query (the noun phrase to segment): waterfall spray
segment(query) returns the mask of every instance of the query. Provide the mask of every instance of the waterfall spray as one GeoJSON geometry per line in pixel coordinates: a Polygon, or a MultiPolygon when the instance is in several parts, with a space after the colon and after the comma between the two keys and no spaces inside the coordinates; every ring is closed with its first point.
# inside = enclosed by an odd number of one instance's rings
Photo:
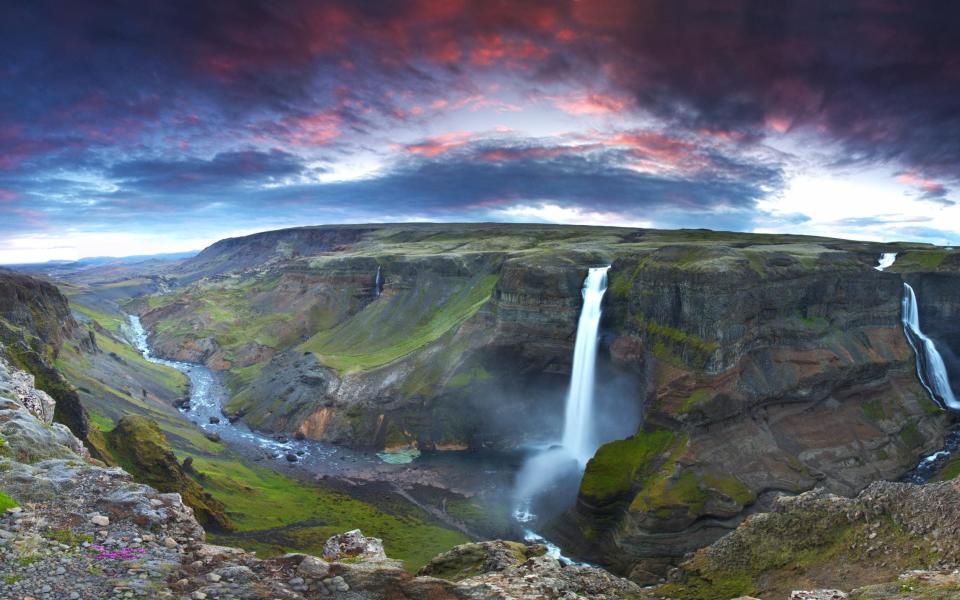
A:
{"type": "MultiPolygon", "coordinates": [[[[590,268],[582,288],[583,304],[577,327],[572,371],[565,409],[565,416],[561,445],[541,452],[528,460],[518,474],[516,489],[518,503],[513,514],[519,523],[530,523],[537,518],[532,509],[533,499],[565,478],[578,478],[595,451],[598,444],[594,420],[594,381],[602,300],[607,286],[607,267],[590,268]]],[[[551,554],[566,564],[579,564],[560,554],[560,549],[530,529],[524,529],[525,539],[546,544],[551,554]]]]}
{"type": "Polygon", "coordinates": [[[593,410],[595,369],[598,341],[598,333],[601,314],[601,304],[607,285],[607,272],[610,267],[590,268],[583,286],[583,306],[578,323],[570,384],[566,401],[565,417],[562,441],[562,446],[583,468],[595,450],[593,410]]]}
{"type": "Polygon", "coordinates": [[[920,381],[934,400],[946,408],[954,410],[960,410],[960,404],[954,395],[950,385],[945,364],[933,341],[923,333],[920,327],[917,300],[913,288],[908,284],[904,282],[904,293],[902,301],[902,320],[907,338],[917,358],[917,370],[920,381]],[[920,348],[914,343],[914,339],[919,340],[920,348]]]}

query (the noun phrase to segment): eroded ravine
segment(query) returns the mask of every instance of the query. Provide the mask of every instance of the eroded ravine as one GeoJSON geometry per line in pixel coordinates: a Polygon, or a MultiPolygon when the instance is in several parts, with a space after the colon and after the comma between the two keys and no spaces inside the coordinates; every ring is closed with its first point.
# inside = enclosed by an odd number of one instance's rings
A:
{"type": "MultiPolygon", "coordinates": [[[[201,364],[160,358],[153,354],[147,334],[138,316],[130,315],[126,332],[132,343],[147,361],[172,368],[185,374],[190,380],[190,405],[181,409],[181,414],[209,436],[220,440],[247,457],[283,472],[295,471],[310,479],[322,479],[357,489],[368,483],[380,490],[379,484],[386,484],[390,492],[448,527],[478,539],[491,536],[489,531],[477,532],[446,513],[443,501],[437,507],[418,495],[430,498],[453,493],[492,505],[511,484],[516,470],[514,457],[464,457],[423,455],[414,465],[385,462],[375,453],[340,447],[311,439],[296,439],[285,436],[272,437],[252,430],[240,420],[230,421],[222,412],[229,395],[219,373],[201,364]]],[[[520,539],[522,532],[518,528],[511,534],[520,539]]],[[[379,496],[384,494],[373,492],[362,497],[379,496]]]]}

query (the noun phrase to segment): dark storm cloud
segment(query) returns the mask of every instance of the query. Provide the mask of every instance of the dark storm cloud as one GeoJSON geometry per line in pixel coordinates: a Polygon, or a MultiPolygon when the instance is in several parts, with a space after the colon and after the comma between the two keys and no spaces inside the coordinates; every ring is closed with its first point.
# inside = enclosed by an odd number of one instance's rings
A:
{"type": "Polygon", "coordinates": [[[195,158],[175,161],[153,160],[142,160],[118,163],[110,169],[109,175],[120,182],[125,188],[146,192],[198,192],[211,187],[226,188],[245,183],[267,183],[280,178],[296,175],[304,171],[304,167],[299,159],[288,153],[275,150],[270,152],[245,151],[219,153],[209,160],[195,158]]]}
{"type": "MultiPolygon", "coordinates": [[[[931,1],[836,2],[827,0],[789,1],[700,2],[666,0],[649,2],[582,2],[584,12],[610,15],[613,4],[621,7],[621,19],[593,23],[617,41],[593,53],[585,44],[580,51],[610,65],[617,83],[636,97],[638,105],[688,128],[734,133],[747,139],[767,132],[805,128],[843,146],[846,161],[900,161],[925,174],[957,180],[960,157],[960,116],[956,99],[960,88],[960,4],[931,1]]],[[[590,25],[590,13],[582,21],[590,25]]]]}
{"type": "MultiPolygon", "coordinates": [[[[628,214],[639,217],[652,211],[669,209],[703,215],[719,207],[747,211],[766,193],[784,184],[779,165],[729,158],[718,166],[709,166],[700,172],[671,175],[639,172],[628,167],[633,156],[629,150],[600,148],[576,151],[567,147],[545,146],[530,142],[504,146],[482,141],[464,145],[443,155],[429,158],[415,157],[399,164],[392,170],[374,178],[348,182],[278,188],[261,194],[271,200],[335,206],[350,206],[358,216],[384,215],[437,216],[448,219],[457,215],[505,209],[515,205],[548,201],[563,206],[583,207],[588,210],[628,214]]],[[[746,224],[742,215],[740,225],[746,224]]]]}

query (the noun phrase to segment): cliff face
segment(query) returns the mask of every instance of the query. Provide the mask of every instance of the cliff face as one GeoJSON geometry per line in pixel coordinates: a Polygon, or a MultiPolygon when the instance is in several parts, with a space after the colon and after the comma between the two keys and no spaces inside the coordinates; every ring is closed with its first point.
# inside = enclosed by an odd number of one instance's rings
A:
{"type": "MultiPolygon", "coordinates": [[[[940,447],[947,418],[930,400],[916,379],[914,358],[900,326],[901,274],[872,271],[858,254],[829,251],[802,261],[776,254],[737,260],[711,253],[687,264],[665,267],[655,254],[634,264],[629,280],[614,278],[610,292],[622,298],[613,349],[623,348],[624,358],[654,362],[656,386],[651,392],[643,431],[630,440],[605,446],[587,467],[576,508],[558,526],[557,534],[594,559],[629,573],[636,581],[656,582],[671,561],[723,535],[751,511],[763,510],[772,494],[800,492],[817,486],[845,496],[855,494],[872,480],[900,478],[922,454],[940,447]],[[709,273],[695,267],[704,262],[715,262],[709,273]],[[717,259],[729,265],[718,269],[717,259]]],[[[949,276],[913,272],[906,276],[922,283],[919,295],[932,327],[940,327],[934,315],[950,312],[949,276]]]]}
{"type": "MultiPolygon", "coordinates": [[[[425,448],[513,447],[536,436],[544,440],[559,431],[584,276],[589,265],[611,264],[601,332],[598,397],[609,401],[626,438],[640,411],[646,413],[641,433],[603,447],[587,468],[576,507],[552,531],[588,559],[610,565],[642,582],[656,581],[674,561],[734,528],[749,513],[766,508],[776,492],[799,493],[819,485],[838,494],[854,495],[875,479],[896,479],[942,442],[946,417],[926,396],[914,373],[914,360],[899,323],[903,278],[918,282],[922,318],[939,327],[954,315],[949,253],[931,270],[930,250],[903,246],[902,268],[881,273],[872,268],[882,247],[836,240],[713,233],[564,228],[397,226],[373,227],[337,249],[327,245],[317,256],[290,255],[281,237],[273,237],[263,265],[202,281],[140,306],[158,349],[170,356],[194,357],[225,370],[236,394],[227,409],[259,428],[350,444],[392,448],[415,443],[425,448]],[[616,393],[602,388],[612,381],[626,382],[616,393]]],[[[241,252],[242,242],[231,241],[232,253],[241,252]]]]}
{"type": "Polygon", "coordinates": [[[20,367],[30,372],[37,379],[37,386],[51,395],[56,401],[55,420],[66,425],[80,438],[85,439],[89,428],[87,417],[76,391],[55,368],[55,363],[65,340],[71,336],[77,328],[66,299],[53,284],[40,280],[0,269],[0,341],[6,345],[9,358],[20,367]]]}

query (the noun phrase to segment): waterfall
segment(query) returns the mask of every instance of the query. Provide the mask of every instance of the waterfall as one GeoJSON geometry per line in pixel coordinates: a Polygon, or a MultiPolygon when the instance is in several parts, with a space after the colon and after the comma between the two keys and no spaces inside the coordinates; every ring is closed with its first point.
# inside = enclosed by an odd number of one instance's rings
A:
{"type": "Polygon", "coordinates": [[[883,253],[878,260],[878,264],[874,268],[879,271],[884,271],[888,268],[893,265],[897,257],[897,253],[883,253]]]}
{"type": "Polygon", "coordinates": [[[593,414],[594,377],[602,299],[606,290],[608,267],[590,268],[583,286],[583,305],[578,324],[574,351],[573,366],[566,404],[562,446],[583,468],[595,450],[593,414]]]}
{"type": "Polygon", "coordinates": [[[373,291],[373,297],[376,298],[380,296],[381,292],[381,268],[379,264],[377,267],[373,291]]]}
{"type": "Polygon", "coordinates": [[[919,379],[933,399],[946,408],[954,410],[960,410],[960,405],[951,389],[945,364],[933,341],[922,332],[919,322],[918,307],[915,292],[909,284],[904,283],[904,293],[902,301],[902,320],[908,340],[917,358],[917,370],[919,379]],[[919,340],[922,349],[918,348],[913,339],[919,340]]]}

